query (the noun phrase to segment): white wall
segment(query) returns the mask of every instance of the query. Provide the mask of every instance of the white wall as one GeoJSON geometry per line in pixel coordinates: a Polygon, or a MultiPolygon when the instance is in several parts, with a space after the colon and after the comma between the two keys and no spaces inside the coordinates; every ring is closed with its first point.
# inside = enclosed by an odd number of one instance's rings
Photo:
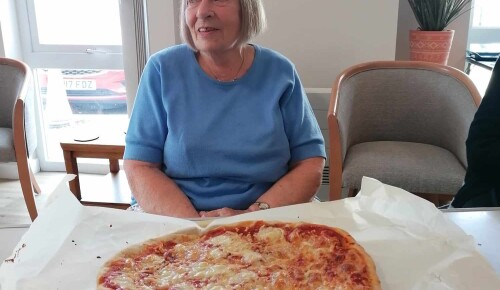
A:
{"type": "Polygon", "coordinates": [[[146,0],[147,14],[147,24],[149,31],[149,44],[150,52],[156,52],[168,46],[174,45],[176,43],[180,43],[176,36],[178,29],[178,13],[179,9],[177,0],[170,1],[160,0],[146,0]]]}
{"type": "Polygon", "coordinates": [[[362,62],[372,60],[390,60],[395,58],[399,0],[370,1],[362,0],[317,0],[313,1],[293,0],[270,0],[264,1],[268,22],[268,30],[255,42],[279,51],[292,60],[295,64],[305,86],[313,88],[329,88],[336,77],[341,71],[349,66],[362,62]]]}
{"type": "Polygon", "coordinates": [[[18,59],[23,59],[21,49],[19,37],[17,31],[19,31],[17,23],[17,16],[14,3],[14,0],[0,0],[0,56],[18,59]]]}

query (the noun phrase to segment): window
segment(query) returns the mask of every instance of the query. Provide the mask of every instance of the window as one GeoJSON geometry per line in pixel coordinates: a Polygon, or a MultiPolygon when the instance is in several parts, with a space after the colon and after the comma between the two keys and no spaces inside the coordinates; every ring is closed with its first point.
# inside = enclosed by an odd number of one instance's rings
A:
{"type": "MultiPolygon", "coordinates": [[[[500,53],[500,19],[497,12],[500,8],[500,1],[494,0],[475,0],[472,5],[472,16],[468,39],[468,50],[478,53],[491,53],[493,54],[500,53]]],[[[491,77],[491,71],[481,67],[472,65],[469,75],[483,96],[491,77]]]]}
{"type": "Polygon", "coordinates": [[[484,0],[475,0],[473,7],[473,20],[472,27],[477,28],[500,28],[500,19],[498,16],[498,12],[500,9],[500,1],[484,0]]]}
{"type": "MultiPolygon", "coordinates": [[[[122,50],[120,0],[24,0],[18,2],[22,27],[24,60],[34,69],[35,83],[38,89],[38,102],[40,110],[41,139],[39,143],[42,149],[38,151],[42,170],[64,170],[63,157],[59,141],[64,138],[91,139],[110,131],[125,131],[128,123],[126,86],[122,50]]],[[[104,164],[99,168],[106,168],[104,164]]]]}
{"type": "Polygon", "coordinates": [[[469,33],[469,50],[476,52],[500,52],[500,19],[497,12],[500,8],[500,2],[491,0],[475,0],[472,7],[473,7],[471,25],[469,33]]]}

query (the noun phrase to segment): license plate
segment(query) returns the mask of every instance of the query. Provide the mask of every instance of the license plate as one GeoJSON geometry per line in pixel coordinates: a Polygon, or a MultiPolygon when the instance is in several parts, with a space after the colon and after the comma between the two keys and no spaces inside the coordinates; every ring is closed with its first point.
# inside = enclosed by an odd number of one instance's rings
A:
{"type": "Polygon", "coordinates": [[[66,90],[96,90],[96,82],[95,80],[75,79],[64,79],[64,82],[66,90]]]}

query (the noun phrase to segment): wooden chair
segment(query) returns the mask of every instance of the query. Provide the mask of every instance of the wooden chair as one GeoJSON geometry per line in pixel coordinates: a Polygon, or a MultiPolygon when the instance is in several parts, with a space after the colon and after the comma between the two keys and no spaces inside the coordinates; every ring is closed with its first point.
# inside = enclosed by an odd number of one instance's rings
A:
{"type": "Polygon", "coordinates": [[[473,83],[464,73],[451,67],[425,62],[401,61],[375,61],[352,66],[341,73],[333,84],[328,113],[328,119],[330,146],[330,185],[329,200],[340,199],[344,187],[352,197],[360,187],[362,177],[367,176],[427,198],[437,204],[443,199],[450,200],[462,185],[467,165],[465,146],[468,130],[481,99],[480,95],[473,83]]]}
{"type": "Polygon", "coordinates": [[[34,104],[31,80],[31,69],[24,63],[17,60],[6,58],[0,58],[0,96],[2,107],[2,115],[1,119],[7,119],[0,126],[5,128],[4,133],[8,134],[9,130],[12,136],[13,144],[14,157],[10,157],[11,160],[3,160],[1,161],[17,162],[18,172],[22,190],[30,217],[33,221],[37,216],[37,211],[34,196],[34,192],[41,193],[40,187],[37,183],[28,161],[30,153],[32,153],[36,147],[36,135],[33,121],[34,115],[34,104]],[[29,107],[31,115],[27,117],[26,108],[29,107]],[[25,123],[27,119],[31,120],[28,128],[25,123]],[[29,134],[30,139],[27,136],[27,130],[29,134]]]}

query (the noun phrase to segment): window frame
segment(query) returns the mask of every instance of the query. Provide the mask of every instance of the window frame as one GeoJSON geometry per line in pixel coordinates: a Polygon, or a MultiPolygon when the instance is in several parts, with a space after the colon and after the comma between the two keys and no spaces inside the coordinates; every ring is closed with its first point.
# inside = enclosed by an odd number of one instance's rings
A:
{"type": "Polygon", "coordinates": [[[20,24],[22,47],[24,58],[33,68],[54,68],[69,69],[77,67],[83,69],[123,69],[123,55],[121,46],[103,45],[98,46],[74,45],[47,45],[39,43],[37,28],[34,0],[15,1],[18,8],[18,18],[20,24]]]}

